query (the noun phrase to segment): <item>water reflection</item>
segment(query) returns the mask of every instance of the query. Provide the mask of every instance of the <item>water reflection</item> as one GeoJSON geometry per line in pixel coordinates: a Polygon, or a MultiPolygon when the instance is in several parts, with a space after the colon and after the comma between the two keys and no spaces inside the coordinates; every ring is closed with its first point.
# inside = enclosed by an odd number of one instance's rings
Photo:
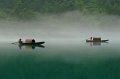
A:
{"type": "Polygon", "coordinates": [[[85,42],[88,44],[92,47],[93,46],[100,46],[104,43],[107,44],[109,42],[85,42]]]}
{"type": "Polygon", "coordinates": [[[19,44],[18,46],[21,51],[23,48],[28,49],[35,49],[37,47],[41,48],[45,48],[45,46],[43,45],[23,45],[19,44]]]}
{"type": "MultiPolygon", "coordinates": [[[[119,51],[120,44],[118,43],[111,43],[111,41],[108,45],[107,43],[91,43],[91,44],[96,46],[96,44],[98,45],[98,47],[92,48],[89,45],[90,43],[80,46],[80,44],[79,43],[73,44],[74,43],[67,44],[69,43],[64,42],[64,44],[47,44],[47,48],[44,50],[39,50],[35,49],[34,51],[18,51],[18,48],[16,50],[16,46],[18,47],[18,44],[14,45],[8,44],[0,44],[0,51],[1,49],[0,56],[0,71],[1,69],[0,76],[1,74],[0,79],[17,79],[21,78],[28,79],[49,79],[49,78],[53,79],[57,78],[62,79],[89,79],[120,79],[120,72],[119,74],[120,68],[120,49],[119,51]],[[104,46],[99,46],[101,45],[103,45],[104,46]]],[[[21,48],[26,49],[30,49],[28,48],[33,46],[21,46],[21,48]]],[[[35,48],[37,48],[36,45],[35,48]]]]}

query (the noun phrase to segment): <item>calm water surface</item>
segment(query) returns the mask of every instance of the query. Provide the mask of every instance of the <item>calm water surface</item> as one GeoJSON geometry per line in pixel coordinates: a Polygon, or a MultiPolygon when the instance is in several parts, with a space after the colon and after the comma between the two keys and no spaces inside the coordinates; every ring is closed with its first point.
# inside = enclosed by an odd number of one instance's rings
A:
{"type": "Polygon", "coordinates": [[[50,42],[46,42],[46,44],[44,44],[44,46],[39,47],[23,46],[22,47],[8,43],[0,43],[0,79],[120,79],[120,43],[116,43],[112,42],[108,43],[94,43],[96,44],[91,43],[71,42],[67,42],[63,41],[59,42],[57,41],[56,43],[50,42]]]}

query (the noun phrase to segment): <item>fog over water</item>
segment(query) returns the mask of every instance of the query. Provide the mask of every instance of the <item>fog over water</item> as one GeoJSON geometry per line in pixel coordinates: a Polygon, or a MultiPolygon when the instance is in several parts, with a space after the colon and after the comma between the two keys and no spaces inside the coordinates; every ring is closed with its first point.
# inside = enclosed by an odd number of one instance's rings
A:
{"type": "Polygon", "coordinates": [[[15,41],[19,39],[20,38],[24,39],[29,38],[34,38],[37,40],[44,40],[67,39],[71,39],[84,40],[92,36],[102,37],[103,39],[118,40],[120,39],[119,37],[120,23],[120,16],[114,15],[106,15],[102,14],[98,15],[90,14],[92,15],[84,14],[83,14],[77,11],[72,11],[74,12],[68,12],[61,14],[53,15],[55,14],[46,14],[40,15],[37,20],[33,21],[14,21],[16,20],[8,21],[0,21],[0,41],[15,41]]]}

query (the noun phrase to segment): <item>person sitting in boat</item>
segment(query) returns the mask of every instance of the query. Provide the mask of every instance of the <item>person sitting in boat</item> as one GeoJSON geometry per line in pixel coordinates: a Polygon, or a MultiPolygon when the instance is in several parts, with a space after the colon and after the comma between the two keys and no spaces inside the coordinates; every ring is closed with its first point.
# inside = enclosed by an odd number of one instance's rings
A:
{"type": "Polygon", "coordinates": [[[32,39],[32,43],[35,43],[35,41],[36,40],[32,39]]]}
{"type": "Polygon", "coordinates": [[[18,41],[18,43],[22,43],[22,39],[20,38],[18,41]]]}

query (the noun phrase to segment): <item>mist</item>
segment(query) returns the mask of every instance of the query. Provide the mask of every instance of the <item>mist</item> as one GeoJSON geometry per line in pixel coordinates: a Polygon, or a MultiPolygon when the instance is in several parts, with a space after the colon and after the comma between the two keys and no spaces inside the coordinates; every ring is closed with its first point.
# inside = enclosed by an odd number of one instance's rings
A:
{"type": "Polygon", "coordinates": [[[38,15],[38,16],[37,20],[31,21],[19,21],[13,20],[9,21],[3,20],[0,21],[0,41],[16,41],[20,38],[24,39],[22,40],[29,38],[33,38],[37,40],[66,40],[64,39],[71,40],[73,39],[78,40],[84,40],[92,36],[98,37],[102,37],[104,39],[115,40],[119,40],[120,38],[119,36],[118,38],[120,31],[119,33],[120,25],[120,16],[115,15],[97,14],[84,14],[78,11],[70,11],[72,12],[68,12],[60,14],[44,14],[38,15]]]}

